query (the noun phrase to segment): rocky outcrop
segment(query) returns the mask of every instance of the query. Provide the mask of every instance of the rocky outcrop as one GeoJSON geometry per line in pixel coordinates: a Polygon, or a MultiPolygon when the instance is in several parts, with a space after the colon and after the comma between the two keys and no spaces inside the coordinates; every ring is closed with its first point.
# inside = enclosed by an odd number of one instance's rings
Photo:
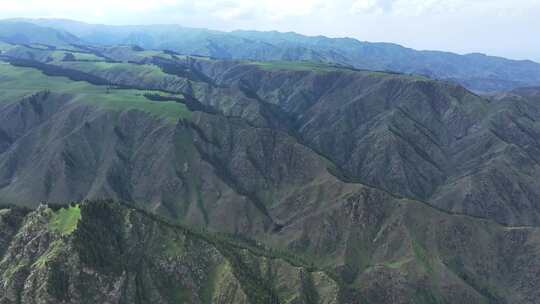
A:
{"type": "Polygon", "coordinates": [[[292,262],[291,259],[258,247],[246,245],[224,236],[217,236],[173,225],[140,211],[111,202],[98,201],[54,210],[43,206],[21,217],[18,209],[1,209],[0,222],[5,233],[10,233],[10,240],[3,238],[1,245],[5,247],[0,264],[0,303],[7,303],[241,303],[338,303],[339,288],[336,282],[324,272],[292,262]]]}

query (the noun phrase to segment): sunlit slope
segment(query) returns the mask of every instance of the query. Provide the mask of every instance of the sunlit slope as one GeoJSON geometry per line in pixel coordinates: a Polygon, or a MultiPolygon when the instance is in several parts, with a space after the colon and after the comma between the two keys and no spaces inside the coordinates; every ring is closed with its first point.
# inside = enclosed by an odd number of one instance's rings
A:
{"type": "Polygon", "coordinates": [[[163,94],[158,92],[127,89],[118,89],[110,87],[93,85],[83,81],[73,81],[65,77],[53,77],[47,76],[35,69],[20,67],[16,67],[3,63],[0,66],[0,102],[14,102],[24,97],[40,91],[47,91],[59,94],[66,94],[71,96],[73,102],[82,102],[117,111],[136,110],[144,111],[165,118],[170,121],[174,122],[180,118],[189,116],[189,111],[183,104],[173,101],[167,101],[157,102],[150,100],[143,95],[146,94],[163,94]]]}

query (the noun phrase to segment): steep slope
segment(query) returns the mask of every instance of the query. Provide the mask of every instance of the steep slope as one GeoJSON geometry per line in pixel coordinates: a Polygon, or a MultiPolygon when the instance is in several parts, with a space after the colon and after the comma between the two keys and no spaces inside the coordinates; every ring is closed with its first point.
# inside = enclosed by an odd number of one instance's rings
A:
{"type": "Polygon", "coordinates": [[[288,114],[296,133],[304,143],[333,161],[349,179],[376,186],[396,194],[425,201],[449,211],[496,219],[501,223],[539,225],[538,209],[538,142],[538,105],[527,97],[516,99],[489,100],[475,95],[456,85],[415,77],[341,69],[294,66],[279,64],[229,64],[197,60],[198,68],[214,80],[217,85],[243,88],[264,102],[276,105],[288,114]]]}
{"type": "MultiPolygon", "coordinates": [[[[540,223],[538,180],[538,116],[540,112],[536,103],[526,96],[516,99],[489,99],[478,96],[454,84],[434,81],[421,77],[357,70],[318,64],[282,62],[267,63],[223,61],[179,56],[172,53],[157,53],[134,49],[96,48],[96,54],[118,61],[126,57],[136,60],[129,62],[96,62],[53,60],[38,66],[30,61],[15,63],[36,67],[52,75],[83,73],[106,83],[131,87],[146,88],[184,95],[211,114],[201,116],[196,123],[199,136],[219,142],[223,138],[236,138],[242,128],[221,128],[233,119],[240,119],[249,128],[269,128],[299,144],[307,146],[320,155],[314,162],[322,164],[342,181],[355,182],[371,185],[398,195],[424,201],[436,207],[456,213],[494,219],[506,225],[536,225],[540,223]],[[217,119],[222,115],[229,118],[225,120],[217,119]],[[207,123],[207,117],[216,122],[207,123]],[[215,125],[210,131],[206,125],[215,125]],[[221,129],[231,131],[224,135],[221,129]],[[208,135],[218,129],[217,135],[208,135]]],[[[261,192],[269,185],[283,185],[279,178],[264,176],[265,183],[253,183],[248,187],[238,182],[247,175],[229,170],[220,178],[232,180],[240,192],[272,205],[272,197],[261,197],[262,192],[283,191],[283,187],[261,192]]],[[[229,155],[229,159],[221,157],[210,160],[212,166],[228,168],[239,152],[229,141],[230,152],[224,151],[220,142],[217,155],[229,155]]],[[[254,169],[249,173],[269,172],[266,163],[269,155],[263,147],[255,164],[251,153],[245,154],[254,169]]],[[[294,187],[302,187],[302,182],[313,179],[300,180],[294,187]]]]}
{"type": "Polygon", "coordinates": [[[516,89],[511,92],[512,93],[522,96],[526,98],[533,98],[537,101],[540,96],[540,87],[526,87],[524,88],[520,88],[516,89]]]}
{"type": "Polygon", "coordinates": [[[458,216],[435,210],[417,202],[393,197],[373,189],[365,188],[335,203],[332,211],[310,215],[285,227],[281,232],[272,236],[270,243],[280,245],[310,257],[318,265],[333,267],[344,281],[344,297],[351,302],[368,303],[536,303],[540,295],[537,290],[540,267],[540,230],[536,228],[519,227],[507,228],[492,222],[464,216],[458,216]]]}
{"type": "Polygon", "coordinates": [[[106,302],[117,303],[320,303],[536,303],[540,296],[536,287],[538,283],[540,244],[540,230],[528,228],[505,228],[491,222],[445,214],[412,201],[396,200],[376,190],[365,189],[345,199],[331,212],[320,213],[297,222],[271,238],[275,244],[287,239],[289,248],[306,257],[264,247],[255,242],[223,234],[200,232],[166,222],[148,213],[109,201],[87,202],[58,209],[41,206],[33,212],[14,207],[0,209],[0,223],[2,227],[0,273],[0,298],[3,303],[84,303],[106,302]]]}
{"type": "MultiPolygon", "coordinates": [[[[232,232],[254,233],[266,230],[279,229],[280,223],[268,209],[284,202],[307,196],[320,187],[328,188],[341,183],[326,170],[331,164],[284,132],[264,127],[257,127],[237,118],[198,111],[188,111],[179,104],[169,104],[163,101],[144,100],[136,101],[142,93],[135,90],[113,89],[76,82],[60,77],[46,77],[34,69],[4,66],[7,97],[14,98],[2,104],[0,167],[2,201],[33,206],[39,201],[66,202],[85,199],[110,198],[131,202],[165,215],[191,223],[232,232]],[[28,83],[19,83],[24,89],[11,88],[9,72],[15,81],[23,80],[60,85],[56,92],[45,91],[28,83]],[[40,93],[22,97],[15,96],[28,94],[35,89],[40,93]],[[75,85],[79,92],[72,92],[71,85],[75,85]],[[24,78],[14,77],[20,72],[24,78]]],[[[301,200],[305,207],[315,203],[317,197],[301,200]]]]}
{"type": "Polygon", "coordinates": [[[537,104],[531,89],[488,99],[475,95],[456,85],[415,76],[357,70],[322,64],[281,62],[239,62],[187,57],[170,52],[147,51],[132,47],[77,47],[73,49],[39,51],[43,56],[35,56],[27,46],[17,46],[4,56],[0,68],[0,196],[4,203],[37,207],[40,201],[67,203],[87,199],[113,198],[189,225],[237,235],[208,235],[169,225],[146,213],[111,203],[83,204],[78,224],[77,206],[57,212],[43,207],[30,214],[14,208],[0,212],[7,224],[0,237],[2,288],[0,296],[4,302],[67,303],[101,302],[108,296],[120,302],[289,303],[537,303],[540,253],[538,220],[536,164],[537,104]],[[171,228],[190,244],[168,247],[171,241],[171,228]],[[213,278],[214,268],[227,264],[227,270],[213,278]],[[256,245],[258,241],[271,246],[273,250],[256,245]]]}
{"type": "Polygon", "coordinates": [[[303,60],[332,63],[365,69],[386,70],[425,75],[440,79],[454,80],[470,89],[481,91],[501,91],[519,87],[540,85],[540,64],[530,61],[519,61],[477,54],[459,55],[445,52],[429,51],[419,51],[388,43],[371,43],[349,38],[310,37],[292,33],[246,31],[224,32],[187,28],[173,25],[153,26],[112,26],[87,24],[68,20],[40,19],[23,21],[71,32],[83,40],[93,44],[111,45],[116,44],[135,44],[147,49],[170,49],[184,54],[208,56],[221,59],[278,60],[298,61],[303,60]]]}
{"type": "Polygon", "coordinates": [[[338,303],[339,285],[324,272],[299,264],[292,258],[268,251],[263,248],[243,244],[225,236],[218,236],[197,232],[178,226],[174,226],[144,213],[110,202],[99,201],[56,210],[43,207],[27,214],[17,209],[1,209],[0,224],[5,235],[3,239],[0,266],[0,302],[6,303],[231,303],[338,303]]]}

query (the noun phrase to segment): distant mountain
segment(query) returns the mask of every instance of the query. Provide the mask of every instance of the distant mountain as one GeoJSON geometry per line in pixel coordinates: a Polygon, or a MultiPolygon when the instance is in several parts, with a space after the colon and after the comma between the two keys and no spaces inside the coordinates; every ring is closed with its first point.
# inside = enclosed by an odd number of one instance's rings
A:
{"type": "Polygon", "coordinates": [[[531,87],[517,88],[511,92],[525,97],[532,98],[533,98],[540,101],[540,86],[538,87],[531,87]]]}
{"type": "Polygon", "coordinates": [[[64,46],[79,42],[78,38],[71,34],[62,30],[39,26],[37,25],[25,22],[9,21],[0,21],[0,42],[19,44],[42,44],[52,46],[64,46]]]}
{"type": "Polygon", "coordinates": [[[540,64],[526,60],[512,60],[480,54],[457,55],[452,53],[435,51],[419,51],[388,43],[371,43],[349,38],[329,38],[321,36],[312,37],[291,33],[244,31],[225,32],[188,28],[175,25],[123,26],[97,25],[68,20],[45,19],[29,20],[24,21],[43,26],[70,32],[87,43],[104,45],[135,44],[147,49],[169,49],[185,54],[208,56],[221,59],[278,60],[304,60],[339,64],[363,69],[378,70],[385,70],[424,75],[435,78],[455,81],[472,90],[481,92],[510,90],[517,87],[536,86],[540,84],[540,64]]]}

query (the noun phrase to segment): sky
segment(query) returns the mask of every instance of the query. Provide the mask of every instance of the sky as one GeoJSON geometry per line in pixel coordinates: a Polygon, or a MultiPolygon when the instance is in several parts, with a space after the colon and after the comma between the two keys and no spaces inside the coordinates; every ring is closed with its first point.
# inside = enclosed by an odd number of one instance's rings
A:
{"type": "Polygon", "coordinates": [[[76,0],[0,0],[0,18],[66,18],[92,23],[115,24],[174,24],[228,31],[238,29],[292,31],[308,35],[323,35],[331,37],[352,37],[363,41],[392,42],[417,49],[443,50],[461,53],[479,52],[517,59],[531,59],[540,62],[540,0],[256,0],[76,0]]]}

